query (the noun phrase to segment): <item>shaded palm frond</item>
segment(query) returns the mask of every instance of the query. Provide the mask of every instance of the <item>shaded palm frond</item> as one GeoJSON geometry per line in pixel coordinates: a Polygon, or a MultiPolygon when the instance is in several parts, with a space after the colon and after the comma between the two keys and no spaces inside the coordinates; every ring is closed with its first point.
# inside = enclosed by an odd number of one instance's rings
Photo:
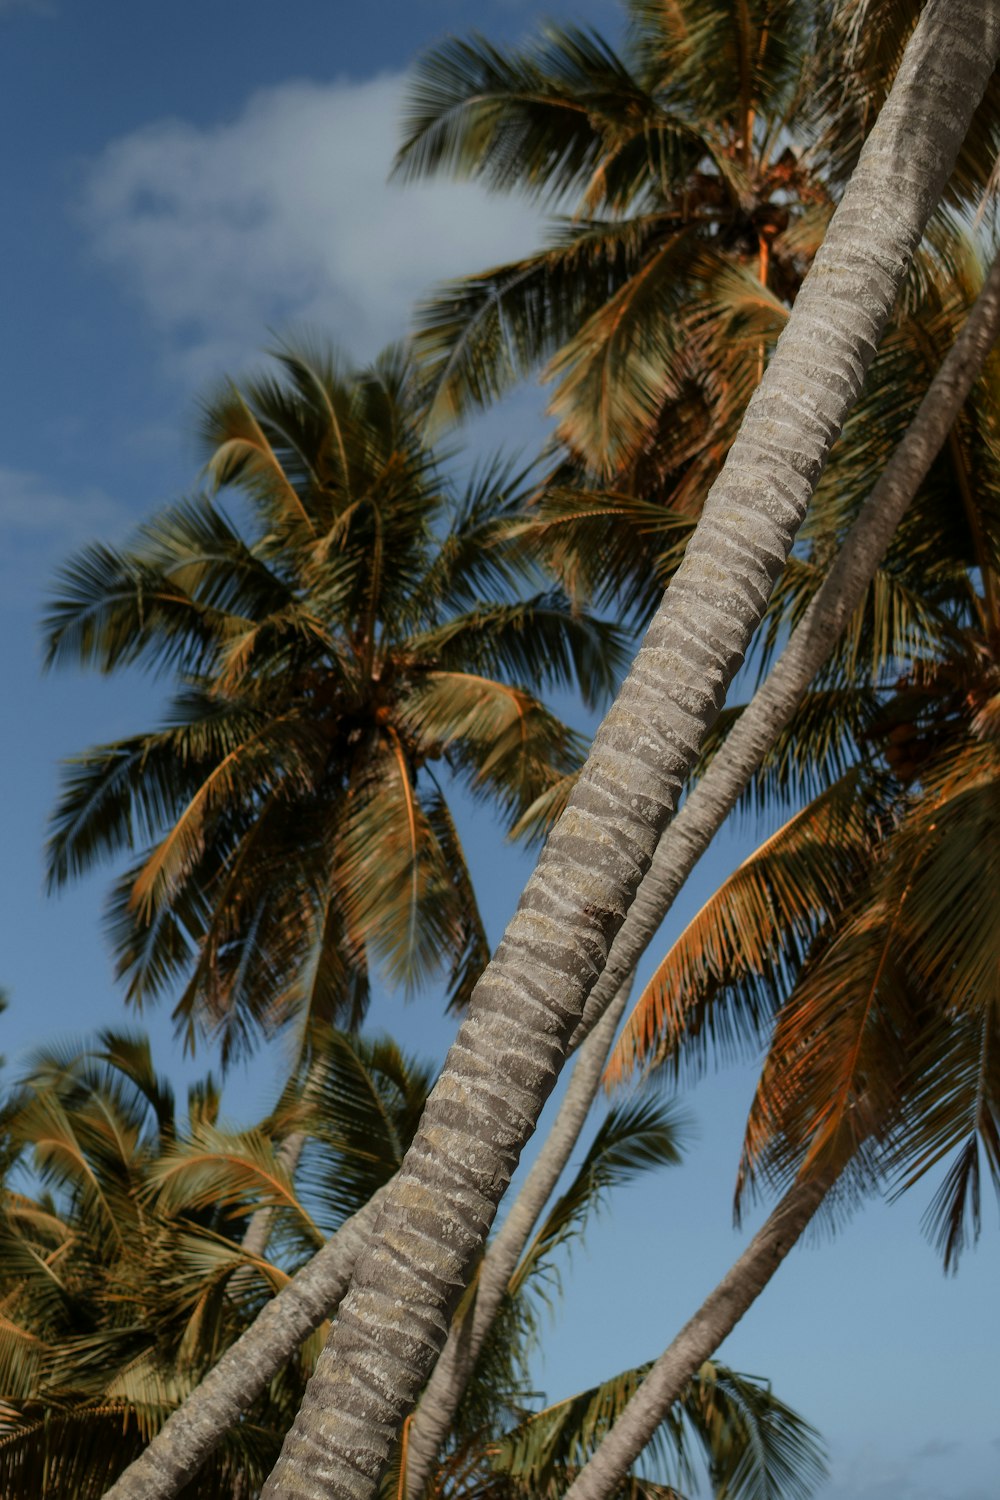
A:
{"type": "Polygon", "coordinates": [[[303,1095],[298,1125],[311,1135],[300,1166],[303,1185],[321,1202],[327,1224],[331,1229],[358,1210],[397,1171],[414,1133],[434,1077],[429,1067],[402,1052],[390,1037],[368,1039],[333,1030],[318,1049],[303,1095]]]}
{"type": "Polygon", "coordinates": [[[595,34],[572,27],[549,27],[543,37],[526,49],[505,53],[478,35],[467,39],[451,38],[419,59],[404,109],[402,142],[394,172],[406,179],[442,171],[483,178],[493,189],[507,191],[515,188],[545,197],[588,184],[608,131],[626,125],[635,131],[635,114],[649,118],[652,103],[608,44],[595,34]]]}

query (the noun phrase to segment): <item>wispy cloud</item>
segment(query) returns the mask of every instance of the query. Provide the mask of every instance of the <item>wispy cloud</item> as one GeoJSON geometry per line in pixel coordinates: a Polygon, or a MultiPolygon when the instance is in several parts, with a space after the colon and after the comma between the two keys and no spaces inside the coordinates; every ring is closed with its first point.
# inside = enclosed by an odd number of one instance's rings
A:
{"type": "Polygon", "coordinates": [[[387,75],[360,84],[291,82],[256,93],[232,122],[204,130],[181,120],[163,120],[111,143],[87,173],[82,210],[95,252],[136,297],[175,370],[189,379],[240,367],[275,332],[307,324],[329,333],[356,358],[366,358],[406,331],[413,301],[439,279],[465,274],[522,254],[539,242],[539,211],[516,200],[491,197],[474,185],[441,182],[403,186],[385,182],[396,143],[403,76],[387,75]]]}
{"type": "Polygon", "coordinates": [[[50,16],[57,14],[57,8],[51,0],[0,0],[0,16],[11,14],[17,11],[34,13],[39,15],[50,16]]]}
{"type": "Polygon", "coordinates": [[[0,465],[0,599],[5,607],[19,607],[34,602],[40,580],[49,578],[58,563],[77,547],[96,538],[107,540],[121,534],[131,519],[123,506],[99,489],[89,487],[75,493],[62,492],[37,473],[0,465]]]}
{"type": "Polygon", "coordinates": [[[957,1441],[931,1438],[910,1452],[894,1453],[868,1446],[834,1462],[829,1488],[823,1491],[823,1500],[938,1500],[946,1492],[950,1500],[988,1500],[988,1491],[971,1476],[979,1468],[978,1457],[957,1441]],[[948,1476],[946,1490],[941,1486],[944,1474],[948,1476]],[[940,1460],[947,1460],[947,1467],[941,1467],[940,1460]]]}

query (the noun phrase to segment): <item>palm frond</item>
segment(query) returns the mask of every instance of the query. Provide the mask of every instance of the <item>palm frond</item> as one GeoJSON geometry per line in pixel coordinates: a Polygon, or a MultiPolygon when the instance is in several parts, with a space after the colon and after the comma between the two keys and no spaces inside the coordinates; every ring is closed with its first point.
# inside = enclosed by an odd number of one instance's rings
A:
{"type": "Polygon", "coordinates": [[[617,1084],[637,1068],[647,1070],[666,1064],[700,1071],[712,1055],[722,1059],[758,1049],[767,1034],[776,1009],[774,979],[795,972],[820,925],[844,908],[871,865],[874,830],[859,774],[852,771],[787,821],[724,882],[675,943],[640,996],[609,1061],[606,1077],[609,1085],[617,1084]]]}
{"type": "Polygon", "coordinates": [[[648,117],[651,102],[609,45],[596,35],[573,27],[551,27],[530,48],[505,53],[478,35],[467,39],[451,38],[419,59],[404,109],[403,140],[393,170],[406,180],[442,171],[481,178],[498,191],[517,189],[543,197],[586,185],[607,136],[637,113],[648,117]]]}
{"type": "Polygon", "coordinates": [[[683,229],[665,238],[620,288],[610,296],[561,347],[546,369],[545,378],[556,384],[549,408],[557,418],[559,436],[574,451],[581,454],[594,471],[610,477],[634,456],[651,429],[665,400],[678,397],[688,368],[677,316],[690,295],[689,278],[693,259],[698,255],[697,239],[691,230],[683,229]]]}
{"type": "MultiPolygon", "coordinates": [[[[645,1451],[644,1465],[654,1486],[666,1485],[668,1494],[695,1489],[698,1482],[692,1449],[694,1440],[704,1449],[715,1494],[734,1500],[807,1500],[827,1476],[822,1447],[814,1429],[772,1393],[767,1383],[710,1361],[699,1369],[645,1451]]],[[[493,1460],[495,1467],[515,1480],[520,1491],[536,1495],[557,1495],[597,1448],[638,1389],[650,1366],[644,1365],[622,1372],[597,1386],[526,1418],[499,1442],[493,1460]]],[[[628,1476],[618,1495],[643,1496],[643,1478],[628,1476]]]]}
{"type": "Polygon", "coordinates": [[[406,1054],[388,1037],[368,1039],[333,1030],[320,1047],[303,1094],[301,1122],[311,1135],[300,1166],[303,1185],[322,1203],[327,1225],[331,1229],[362,1207],[396,1172],[415,1131],[434,1077],[427,1065],[406,1054]]]}
{"type": "Polygon", "coordinates": [[[515,1297],[533,1279],[551,1272],[553,1252],[581,1234],[590,1215],[599,1208],[610,1191],[634,1180],[639,1174],[679,1163],[688,1120],[676,1107],[648,1097],[634,1099],[608,1110],[572,1182],[551,1206],[521,1258],[508,1286],[508,1294],[515,1297]]]}

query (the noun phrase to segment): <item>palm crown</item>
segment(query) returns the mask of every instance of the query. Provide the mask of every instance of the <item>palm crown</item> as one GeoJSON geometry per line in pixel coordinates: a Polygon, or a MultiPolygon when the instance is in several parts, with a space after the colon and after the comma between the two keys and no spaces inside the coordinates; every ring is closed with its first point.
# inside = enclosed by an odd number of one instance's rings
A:
{"type": "MultiPolygon", "coordinates": [[[[480,178],[499,191],[523,191],[573,212],[553,225],[548,246],[531,256],[448,284],[421,307],[416,345],[444,416],[487,402],[546,360],[559,437],[584,470],[695,515],[729,447],[746,404],[889,84],[920,10],[918,3],[876,0],[820,8],[800,0],[626,0],[627,37],[620,53],[594,33],[552,26],[528,46],[506,51],[478,38],[448,41],[423,57],[412,84],[397,170],[408,178],[441,171],[480,178]]],[[[992,89],[976,117],[948,193],[952,204],[987,182],[1000,144],[998,92],[992,89]]]]}
{"type": "Polygon", "coordinates": [[[487,958],[486,940],[440,770],[496,801],[510,821],[579,758],[579,740],[522,683],[578,683],[589,702],[611,690],[621,656],[618,636],[544,587],[513,535],[517,483],[497,466],[481,471],[455,500],[424,440],[412,370],[399,350],[359,374],[317,351],[284,349],[278,375],[226,388],[204,408],[209,481],[238,491],[239,524],[207,493],[173,506],[145,524],[127,549],[91,546],[66,566],[46,626],[49,661],[88,663],[108,672],[132,663],[172,674],[180,685],[161,728],[87,751],[69,765],[48,844],[50,879],[56,885],[120,848],[151,842],[113,890],[109,928],[130,998],[142,1002],[186,974],[178,1019],[220,1030],[225,1054],[294,1015],[356,1023],[366,1009],[370,959],[381,959],[391,980],[413,982],[445,968],[453,1002],[461,1002],[487,958]]]}

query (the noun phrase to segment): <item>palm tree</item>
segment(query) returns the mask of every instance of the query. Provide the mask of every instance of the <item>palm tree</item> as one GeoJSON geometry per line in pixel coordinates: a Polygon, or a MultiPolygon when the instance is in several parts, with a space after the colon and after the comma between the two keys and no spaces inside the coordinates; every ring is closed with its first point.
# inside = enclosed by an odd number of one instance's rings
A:
{"type": "Polygon", "coordinates": [[[682,514],[696,514],[759,375],[764,343],[774,343],[774,314],[792,302],[833,208],[816,162],[800,150],[817,55],[814,19],[798,0],[687,0],[670,10],[631,0],[626,51],[620,56],[596,34],[552,26],[525,48],[505,52],[481,38],[448,41],[421,59],[411,89],[396,172],[408,178],[444,170],[574,208],[573,217],[557,221],[545,250],[444,287],[420,308],[417,347],[432,383],[438,412],[452,416],[491,400],[547,359],[559,437],[590,473],[606,477],[627,472],[641,493],[654,486],[682,514]],[[720,305],[735,300],[758,327],[753,344],[727,354],[720,305]]]}
{"type": "Polygon", "coordinates": [[[697,1363],[718,1346],[770,1279],[817,1211],[832,1208],[835,1215],[884,1182],[897,1194],[946,1166],[924,1220],[950,1270],[980,1226],[983,1167],[1000,1196],[1000,949],[993,909],[1000,869],[1000,670],[980,649],[915,677],[893,698],[882,720],[883,747],[898,778],[882,788],[882,821],[890,823],[889,837],[865,837],[875,796],[858,773],[809,804],[730,877],[670,950],[643,997],[624,1040],[620,1063],[698,1067],[710,1051],[756,1046],[778,1013],[746,1132],[736,1204],[763,1182],[782,1189],[781,1200],[728,1274],[661,1355],[610,1435],[566,1493],[573,1500],[602,1500],[630,1469],[697,1363]],[[839,834],[855,874],[843,883],[826,865],[831,806],[839,803],[839,834]],[[903,752],[894,730],[907,728],[903,752]]]}
{"type": "Polygon", "coordinates": [[[306,1034],[323,1021],[357,1025],[366,1010],[371,963],[380,960],[390,980],[412,984],[444,969],[452,1005],[462,1005],[489,952],[447,795],[451,778],[498,805],[510,822],[580,755],[579,741],[524,684],[579,684],[585,702],[599,702],[612,688],[620,662],[620,637],[545,587],[510,531],[520,498],[515,477],[498,465],[483,467],[455,500],[424,438],[412,369],[401,351],[389,351],[369,371],[350,371],[332,355],[303,347],[278,353],[279,374],[224,389],[205,405],[202,428],[212,489],[235,488],[232,516],[213,494],[201,494],[159,513],[124,550],[92,545],[66,566],[45,626],[49,663],[77,662],[111,672],[136,663],[178,684],[162,727],[87,751],[69,764],[49,839],[49,881],[57,886],[119,850],[148,845],[113,890],[108,923],[127,997],[141,1004],[185,978],[175,1018],[219,1036],[224,1060],[295,1016],[306,1034]]]}
{"type": "Polygon", "coordinates": [[[323,1494],[332,1485],[356,1499],[373,1494],[405,1411],[412,1405],[442,1340],[447,1316],[465,1282],[521,1148],[554,1081],[565,1048],[707,727],[758,622],[829,450],[860,385],[910,257],[940,197],[1000,44],[1000,7],[931,0],[909,45],[889,97],[844,196],[670,589],[490,968],[486,971],[380,1221],[380,1244],[364,1254],[307,1398],[264,1493],[323,1494]]]}
{"type": "MultiPolygon", "coordinates": [[[[845,539],[836,562],[817,591],[768,680],[728,733],[705,774],[660,842],[652,867],[615,943],[605,973],[586,1006],[599,1015],[607,979],[629,971],[660,924],[684,876],[749,781],[762,756],[781,743],[768,774],[782,792],[786,789],[788,764],[786,726],[795,722],[795,709],[853,613],[858,609],[885,547],[955,419],[1000,327],[1000,266],[996,265],[904,436],[845,539]]],[[[176,1474],[191,1473],[299,1344],[339,1302],[374,1216],[372,1199],[281,1292],[171,1420],[167,1428],[120,1482],[114,1494],[167,1497],[177,1491],[176,1474]]],[[[586,1039],[557,1118],[499,1233],[491,1241],[477,1275],[475,1308],[454,1327],[418,1409],[407,1428],[407,1489],[419,1493],[430,1477],[469,1375],[513,1269],[566,1161],[593,1100],[608,1042],[619,1024],[620,1004],[614,1000],[586,1039]]],[[[812,737],[810,755],[827,765],[826,737],[812,737]]],[[[830,701],[821,693],[812,695],[824,716],[830,701]]],[[[810,759],[795,756],[798,773],[810,771],[810,759]]],[[[977,479],[980,494],[989,486],[984,472],[977,479]]],[[[802,723],[797,723],[793,744],[802,743],[802,723]]],[[[843,856],[853,859],[849,839],[843,856]]]]}
{"type": "MultiPolygon", "coordinates": [[[[732,1270],[663,1354],[617,1430],[571,1491],[574,1500],[603,1496],[632,1462],[692,1368],[715,1348],[770,1278],[824,1200],[836,1210],[883,1183],[901,1192],[934,1168],[946,1168],[925,1220],[950,1269],[979,1225],[983,1166],[1000,1192],[1000,1091],[994,1019],[999,1003],[1000,953],[991,909],[1000,845],[996,575],[1000,559],[996,425],[1000,389],[992,360],[887,555],[883,576],[841,650],[827,651],[826,682],[807,697],[794,734],[773,742],[750,793],[764,806],[812,783],[823,788],[728,879],[669,951],[636,1007],[611,1063],[610,1077],[617,1082],[635,1067],[698,1070],[709,1057],[771,1044],[747,1130],[738,1199],[764,1182],[783,1191],[779,1204],[732,1270]],[[893,592],[910,595],[904,630],[873,628],[893,592]],[[834,781],[851,722],[865,729],[851,769],[834,781]]],[[[869,459],[906,416],[898,386],[884,378],[866,397],[869,459]]],[[[705,784],[760,706],[726,715],[705,784]]],[[[921,324],[925,342],[933,344],[941,319],[921,324]]],[[[803,621],[773,675],[776,679],[808,621],[803,621]]],[[[1000,292],[996,265],[990,279],[994,300],[1000,292]]]]}
{"type": "MultiPolygon", "coordinates": [[[[82,1500],[102,1494],[194,1387],[328,1233],[358,1214],[398,1168],[430,1085],[430,1074],[386,1039],[371,1041],[334,1032],[324,1040],[305,1096],[283,1099],[274,1114],[255,1129],[238,1133],[219,1129],[219,1093],[210,1076],[190,1090],[187,1121],[178,1119],[171,1087],[154,1068],[144,1037],[105,1031],[93,1048],[42,1054],[4,1107],[4,1130],[44,1191],[40,1197],[8,1189],[0,1206],[0,1300],[0,1489],[13,1498],[56,1492],[82,1500]],[[271,1204],[277,1217],[275,1259],[249,1255],[240,1228],[259,1203],[271,1204]],[[297,1184],[282,1171],[277,1144],[291,1110],[309,1137],[297,1184]]],[[[323,1338],[316,1333],[293,1350],[240,1422],[234,1424],[197,1482],[198,1495],[252,1494],[260,1487],[298,1403],[323,1338]]]]}
{"type": "MultiPolygon", "coordinates": [[[[680,0],[672,5],[626,0],[627,32],[621,55],[594,33],[550,26],[530,44],[506,51],[481,38],[446,41],[420,60],[411,87],[396,171],[407,179],[439,172],[480,179],[496,191],[524,193],[573,212],[555,222],[548,246],[531,256],[446,285],[420,308],[417,347],[442,415],[454,416],[493,399],[544,362],[559,438],[571,456],[570,473],[614,482],[611,502],[645,496],[681,518],[694,518],[735,434],[742,414],[890,84],[921,5],[874,0],[820,7],[798,0],[680,0]]],[[[989,179],[1000,142],[996,91],[974,121],[950,187],[951,201],[965,202],[989,179]]]]}
{"type": "MultiPolygon", "coordinates": [[[[186,1392],[309,1251],[317,1230],[340,1224],[392,1175],[416,1124],[431,1075],[391,1043],[332,1032],[297,1110],[310,1135],[297,1185],[282,1177],[272,1145],[275,1118],[239,1135],[218,1129],[219,1098],[210,1078],[191,1091],[188,1121],[179,1122],[169,1085],[156,1073],[144,1038],[107,1032],[86,1052],[42,1055],[5,1108],[5,1125],[47,1190],[40,1199],[11,1191],[3,1202],[0,1481],[11,1500],[51,1491],[85,1500],[102,1493],[186,1392]],[[272,1201],[280,1217],[281,1255],[272,1263],[250,1258],[232,1228],[259,1201],[272,1201]],[[225,1293],[243,1266],[252,1273],[237,1306],[225,1293]]],[[[615,1185],[677,1158],[677,1126],[663,1106],[644,1100],[610,1112],[566,1193],[554,1203],[509,1286],[503,1314],[477,1366],[434,1492],[468,1495],[471,1469],[517,1494],[593,1442],[601,1414],[562,1407],[531,1414],[525,1359],[561,1249],[582,1233],[595,1206],[615,1185]],[[454,1484],[460,1458],[466,1481],[454,1484]]],[[[814,1432],[757,1381],[721,1369],[701,1371],[663,1437],[659,1458],[694,1483],[683,1431],[691,1425],[716,1476],[737,1474],[777,1495],[807,1495],[822,1469],[814,1432]]],[[[278,1370],[196,1483],[198,1495],[255,1493],[313,1365],[319,1342],[315,1335],[278,1370]]],[[[628,1371],[598,1393],[605,1413],[620,1404],[639,1376],[628,1371]]]]}

